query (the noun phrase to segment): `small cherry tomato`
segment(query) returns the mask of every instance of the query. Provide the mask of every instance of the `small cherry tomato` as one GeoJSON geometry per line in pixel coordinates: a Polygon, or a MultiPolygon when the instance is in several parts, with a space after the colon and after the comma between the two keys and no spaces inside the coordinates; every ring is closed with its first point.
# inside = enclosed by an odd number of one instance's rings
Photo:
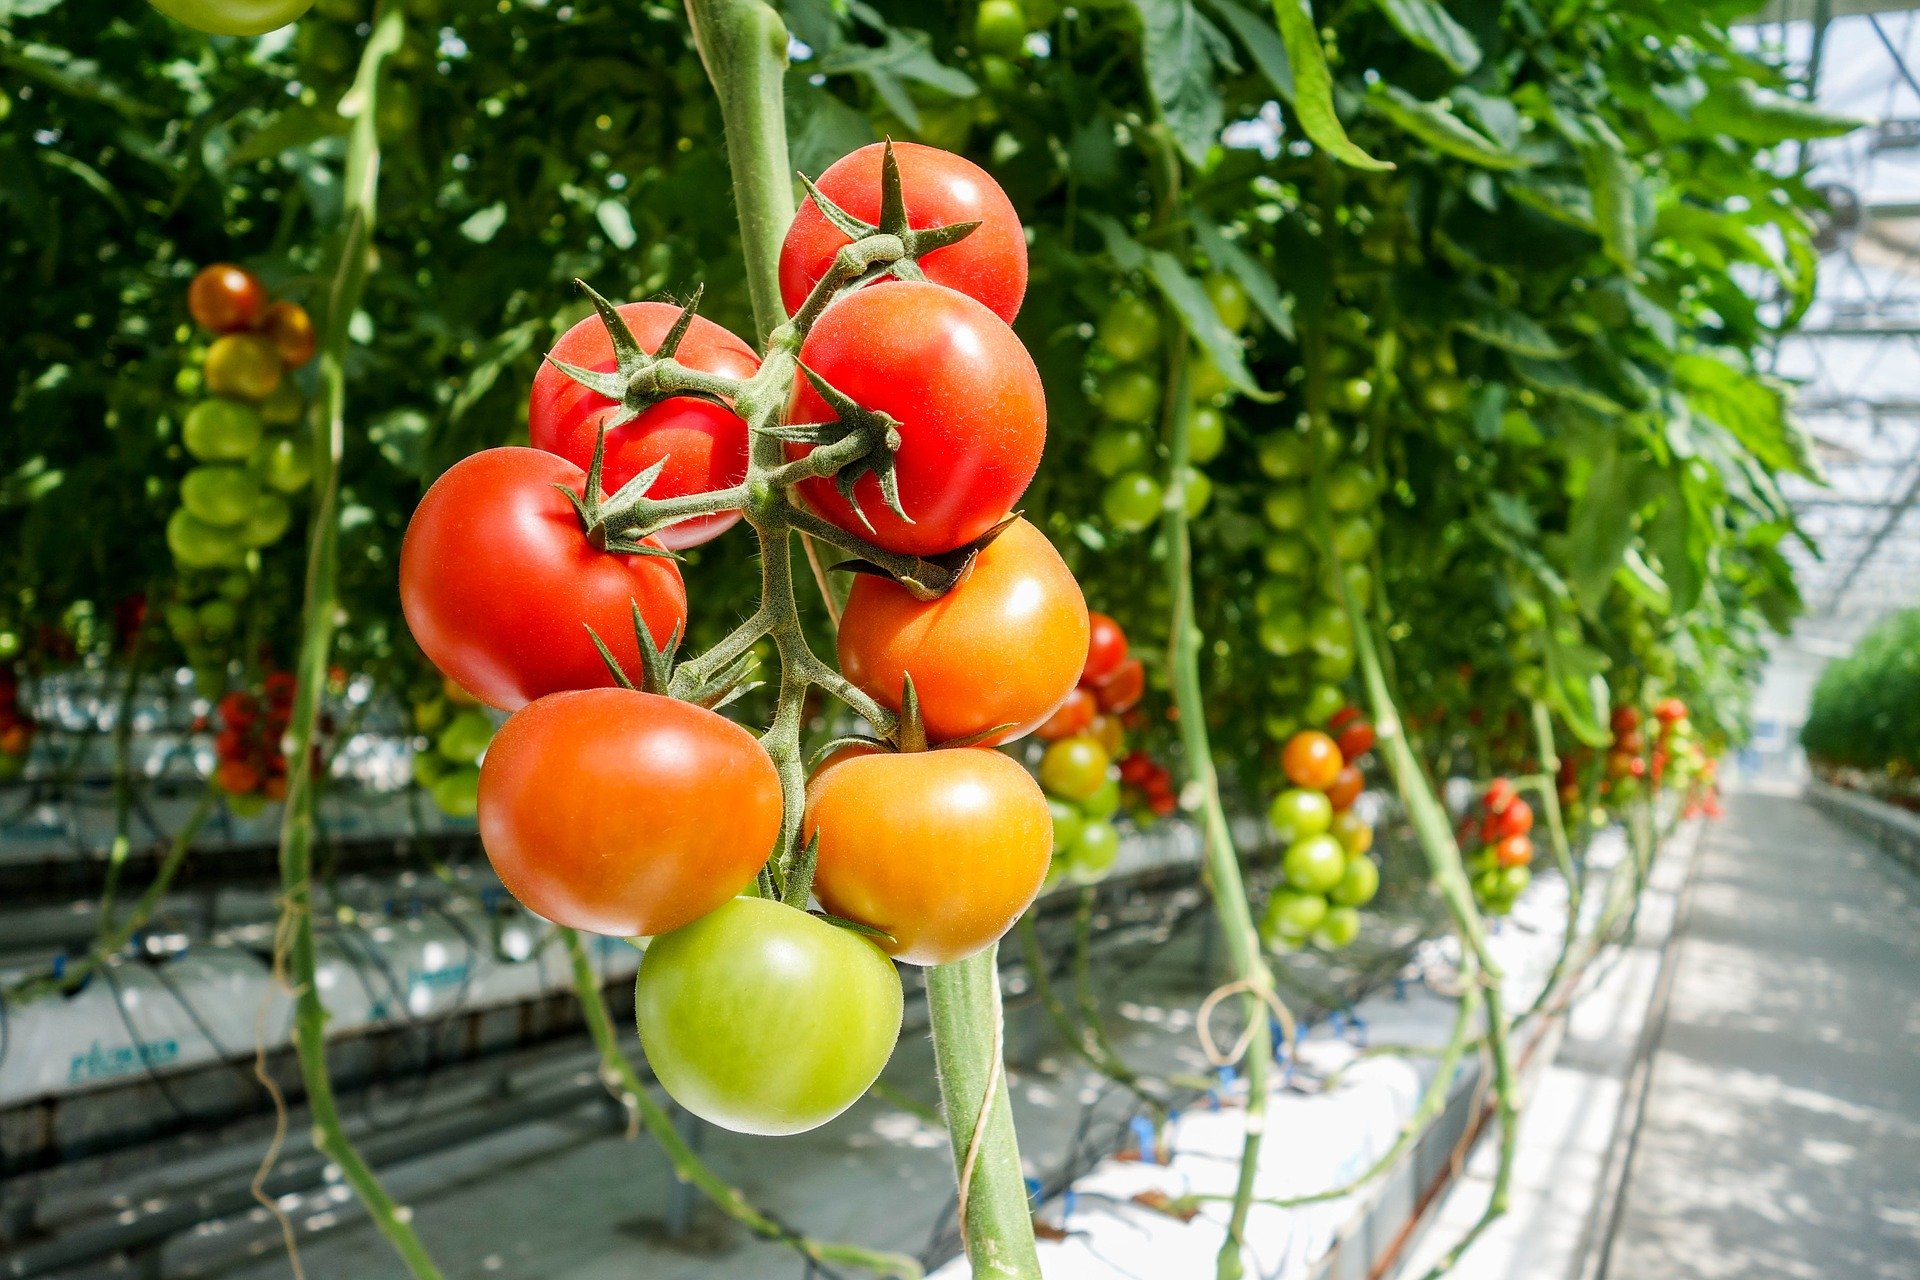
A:
{"type": "Polygon", "coordinates": [[[841,669],[851,682],[891,709],[900,709],[906,675],[912,675],[930,742],[960,739],[1005,725],[989,741],[1000,744],[1026,735],[1052,716],[1074,690],[1087,654],[1089,619],[1078,584],[1053,546],[1038,529],[1024,519],[1015,521],[979,553],[959,584],[938,600],[920,601],[893,581],[865,574],[857,576],[842,615],[836,646],[841,669]]]}
{"type": "Polygon", "coordinates": [[[1332,726],[1338,729],[1336,744],[1347,761],[1355,761],[1365,756],[1375,746],[1376,736],[1373,724],[1363,720],[1355,720],[1344,727],[1332,726]]]}
{"type": "Polygon", "coordinates": [[[1347,853],[1333,836],[1320,834],[1295,843],[1283,854],[1282,867],[1288,884],[1295,889],[1311,893],[1326,893],[1340,883],[1344,876],[1348,859],[1347,853]]]}
{"type": "Polygon", "coordinates": [[[1313,936],[1315,945],[1325,950],[1341,950],[1357,939],[1361,924],[1359,913],[1353,906],[1332,906],[1313,936]]]}
{"type": "Polygon", "coordinates": [[[1515,834],[1506,836],[1496,844],[1496,862],[1501,867],[1525,866],[1531,862],[1534,852],[1532,842],[1528,836],[1515,834]]]}
{"type": "Polygon", "coordinates": [[[286,368],[299,368],[311,360],[317,349],[317,334],[310,315],[304,307],[292,301],[280,300],[268,306],[260,325],[262,333],[271,343],[286,368]]]}
{"type": "Polygon", "coordinates": [[[1269,821],[1283,846],[1291,846],[1328,831],[1334,819],[1334,810],[1326,795],[1319,791],[1303,788],[1294,788],[1283,792],[1275,798],[1268,815],[1269,821]]]}
{"type": "Polygon", "coordinates": [[[1053,714],[1035,730],[1035,735],[1043,741],[1052,742],[1084,732],[1090,724],[1098,708],[1093,694],[1084,688],[1075,688],[1053,714]]]}
{"type": "Polygon", "coordinates": [[[193,321],[206,331],[218,335],[257,327],[267,309],[267,292],[261,281],[249,271],[235,265],[222,263],[203,267],[194,277],[188,288],[188,308],[193,321]]]}
{"type": "Polygon", "coordinates": [[[1496,778],[1487,787],[1483,796],[1483,805],[1489,814],[1500,814],[1516,799],[1517,793],[1514,784],[1508,778],[1496,778]]]}
{"type": "Polygon", "coordinates": [[[749,884],[778,841],[783,806],[779,774],[756,738],[734,722],[691,703],[614,687],[558,693],[533,702],[508,719],[486,747],[480,775],[479,826],[481,841],[503,884],[530,910],[558,924],[611,936],[647,936],[679,928],[718,908],[749,884]]]}
{"type": "Polygon", "coordinates": [[[1125,739],[1125,728],[1119,716],[1102,713],[1095,715],[1085,730],[1085,736],[1090,737],[1112,756],[1118,754],[1123,750],[1125,739]]]}
{"type": "Polygon", "coordinates": [[[1008,755],[987,749],[962,748],[908,753],[874,753],[843,760],[818,772],[808,786],[803,840],[819,839],[815,891],[827,911],[890,933],[878,944],[900,961],[922,965],[946,964],[972,956],[1001,937],[1035,898],[1047,872],[1055,831],[1047,799],[1030,774],[1008,755]]]}
{"type": "Polygon", "coordinates": [[[1624,705],[1614,709],[1610,719],[1611,728],[1616,736],[1623,735],[1638,728],[1640,721],[1640,714],[1634,706],[1624,705]]]}
{"type": "Polygon", "coordinates": [[[1048,793],[1070,800],[1085,802],[1105,787],[1111,759],[1108,751],[1090,736],[1082,735],[1051,744],[1043,754],[1038,770],[1040,783],[1048,793]]]}
{"type": "Polygon", "coordinates": [[[1329,831],[1352,856],[1364,855],[1372,846],[1375,834],[1372,826],[1350,809],[1335,814],[1329,831]]]}
{"type": "Polygon", "coordinates": [[[228,333],[216,339],[208,350],[204,368],[205,387],[210,394],[257,402],[264,400],[276,390],[284,376],[282,362],[272,342],[263,336],[252,333],[228,333]]]}
{"type": "Polygon", "coordinates": [[[1124,631],[1116,621],[1104,613],[1090,612],[1088,649],[1081,677],[1082,684],[1097,685],[1115,672],[1128,656],[1128,642],[1124,631]]]}
{"type": "Polygon", "coordinates": [[[1327,898],[1323,894],[1284,889],[1277,892],[1270,898],[1263,915],[1261,928],[1263,935],[1278,935],[1305,939],[1325,918],[1329,906],[1327,898]]]}
{"type": "Polygon", "coordinates": [[[775,901],[738,897],[683,928],[655,939],[644,954],[636,984],[636,1019],[647,1063],[674,1101],[711,1123],[736,1132],[772,1136],[803,1132],[828,1122],[861,1097],[878,1077],[899,1038],[904,998],[897,970],[872,940],[775,901]]]}
{"type": "Polygon", "coordinates": [[[1526,834],[1532,829],[1534,817],[1530,806],[1524,799],[1516,798],[1490,820],[1488,825],[1495,831],[1497,839],[1526,834]]]}
{"type": "Polygon", "coordinates": [[[1287,776],[1296,786],[1324,791],[1334,782],[1345,762],[1332,738],[1316,729],[1297,733],[1283,748],[1282,767],[1287,776]]]}
{"type": "Polygon", "coordinates": [[[1365,788],[1364,777],[1359,769],[1351,765],[1346,765],[1340,769],[1324,792],[1335,812],[1349,810],[1365,788]]]}
{"type": "Polygon", "coordinates": [[[1144,695],[1145,687],[1145,667],[1139,659],[1129,658],[1122,662],[1110,675],[1094,686],[1093,692],[1102,711],[1114,714],[1123,713],[1138,705],[1144,695]]]}
{"type": "Polygon", "coordinates": [[[1377,893],[1380,882],[1379,868],[1366,856],[1349,857],[1342,880],[1327,892],[1330,901],[1339,906],[1360,907],[1371,901],[1377,893]]]}
{"type": "Polygon", "coordinates": [[[1122,532],[1139,532],[1153,524],[1160,516],[1164,499],[1164,491],[1158,481],[1143,471],[1133,471],[1120,475],[1112,481],[1102,495],[1102,511],[1109,523],[1122,532]]]}

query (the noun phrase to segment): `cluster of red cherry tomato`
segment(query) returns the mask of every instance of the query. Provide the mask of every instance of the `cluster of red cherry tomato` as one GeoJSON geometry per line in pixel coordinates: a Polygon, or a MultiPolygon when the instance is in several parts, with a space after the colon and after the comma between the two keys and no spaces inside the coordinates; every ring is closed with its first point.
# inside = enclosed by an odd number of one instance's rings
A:
{"type": "Polygon", "coordinates": [[[15,778],[23,771],[37,727],[36,722],[21,703],[18,674],[11,665],[0,666],[0,780],[15,778]]]}
{"type": "Polygon", "coordinates": [[[1508,778],[1497,778],[1488,785],[1481,798],[1481,816],[1477,823],[1469,821],[1462,843],[1478,846],[1465,862],[1478,904],[1491,915],[1509,914],[1516,899],[1531,884],[1531,865],[1535,852],[1531,834],[1535,817],[1531,807],[1508,778]]]}
{"type": "Polygon", "coordinates": [[[1123,789],[1134,790],[1147,810],[1164,817],[1177,807],[1170,772],[1141,750],[1126,751],[1126,723],[1145,693],[1145,668],[1139,659],[1131,656],[1125,631],[1109,615],[1089,614],[1089,644],[1077,685],[1057,711],[1035,730],[1035,736],[1048,744],[1039,759],[1038,778],[1048,797],[1053,826],[1053,858],[1048,881],[1065,877],[1087,884],[1105,877],[1119,851],[1120,835],[1113,821],[1123,804],[1123,789]]]}
{"type": "Polygon", "coordinates": [[[255,811],[267,802],[286,798],[288,764],[282,744],[289,725],[296,682],[291,673],[277,671],[266,674],[258,693],[235,689],[222,696],[215,709],[219,724],[214,743],[217,762],[213,776],[214,785],[227,796],[231,806],[241,812],[255,811]]]}
{"type": "Polygon", "coordinates": [[[1296,950],[1309,943],[1328,951],[1347,947],[1359,936],[1361,909],[1376,896],[1380,882],[1379,867],[1369,855],[1374,839],[1373,829],[1352,807],[1366,788],[1359,762],[1374,745],[1374,730],[1356,709],[1347,706],[1330,718],[1339,739],[1319,730],[1298,731],[1282,749],[1282,768],[1291,785],[1274,799],[1267,816],[1282,849],[1281,866],[1285,882],[1268,901],[1259,930],[1267,947],[1281,952],[1296,950]]]}
{"type": "MultiPolygon", "coordinates": [[[[1013,757],[994,749],[1047,723],[1076,690],[1091,651],[1087,611],[1077,582],[1040,530],[1008,515],[1038,468],[1045,436],[1045,400],[1034,363],[1008,324],[1026,291],[1025,237],[1010,202],[989,175],[962,158],[919,145],[874,146],[844,156],[819,177],[783,241],[779,278],[788,313],[805,317],[797,378],[780,426],[790,462],[881,418],[896,443],[836,475],[798,479],[787,500],[856,541],[897,556],[945,556],[990,539],[946,595],[926,601],[890,577],[859,574],[843,609],[836,651],[845,680],[891,712],[905,709],[909,677],[928,751],[913,732],[833,750],[806,785],[797,847],[814,855],[812,891],[831,918],[748,892],[764,870],[803,864],[780,847],[792,797],[764,741],[701,703],[664,696],[660,675],[689,613],[686,585],[668,551],[719,537],[743,512],[703,512],[636,540],[597,520],[627,479],[652,502],[727,491],[750,472],[749,432],[730,393],[761,370],[751,347],[719,326],[660,303],[629,303],[582,322],[560,338],[531,391],[529,448],[494,448],[459,461],[426,493],[409,526],[399,567],[404,614],[427,658],[474,699],[511,713],[484,752],[476,796],[481,839],[502,882],[530,909],[565,926],[650,939],[635,1000],[643,1044],[660,1082],[690,1111],[739,1132],[794,1133],[823,1123],[856,1100],[887,1061],[901,1026],[901,986],[892,963],[949,964],[992,946],[1038,893],[1053,849],[1053,820],[1041,786],[1013,757]],[[881,191],[894,165],[909,233],[976,222],[977,227],[918,256],[916,280],[881,278],[807,304],[858,231],[889,219],[881,191]],[[626,394],[635,369],[656,380],[665,356],[722,389],[697,395],[626,394]],[[612,499],[587,484],[596,447],[612,499]]],[[[772,499],[747,493],[745,516],[787,537],[772,499]]]]}

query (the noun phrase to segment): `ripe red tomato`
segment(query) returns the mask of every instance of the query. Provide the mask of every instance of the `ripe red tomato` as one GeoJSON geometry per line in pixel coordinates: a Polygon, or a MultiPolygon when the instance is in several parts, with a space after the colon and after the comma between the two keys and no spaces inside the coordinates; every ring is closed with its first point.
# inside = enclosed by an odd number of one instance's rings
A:
{"type": "MultiPolygon", "coordinates": [[[[899,496],[910,523],[888,511],[874,476],[861,476],[853,492],[873,528],[867,528],[828,478],[809,479],[800,486],[808,503],[827,520],[886,549],[914,555],[938,555],[977,538],[1012,509],[1037,470],[1044,446],[1046,414],[1043,386],[1032,360],[1011,329],[979,303],[957,292],[927,283],[894,281],[869,287],[827,309],[806,339],[799,359],[826,382],[864,407],[897,419],[902,442],[894,460],[899,496]]],[[[793,423],[831,422],[836,414],[804,378],[797,382],[789,419],[793,423]]],[[[804,457],[810,446],[789,444],[789,457],[804,457]]]]}
{"type": "Polygon", "coordinates": [[[1101,710],[1110,713],[1124,713],[1137,705],[1145,694],[1145,667],[1139,659],[1126,659],[1110,675],[1094,687],[1094,694],[1101,710]]]}
{"type": "Polygon", "coordinates": [[[1516,798],[1517,793],[1514,784],[1508,778],[1496,778],[1486,788],[1483,798],[1483,805],[1488,813],[1497,815],[1505,810],[1516,798]]]}
{"type": "Polygon", "coordinates": [[[1008,742],[1034,730],[1058,710],[1073,691],[1086,653],[1089,620],[1078,583],[1044,535],[1026,520],[1017,520],[979,554],[959,584],[938,601],[920,601],[893,581],[869,575],[857,575],[842,616],[837,645],[840,667],[850,681],[891,709],[900,709],[905,675],[912,674],[930,741],[939,743],[1010,724],[991,741],[1008,742]]]}
{"type": "MultiPolygon", "coordinates": [[[[928,281],[968,294],[1010,324],[1019,310],[1027,282],[1027,252],[1024,234],[1015,208],[992,177],[964,157],[917,143],[893,143],[909,227],[915,230],[975,221],[981,224],[958,243],[924,254],[918,265],[928,281]]],[[[789,315],[797,311],[849,238],[826,220],[810,196],[800,207],[783,241],[779,265],[780,290],[789,315]]],[[[815,186],[849,215],[874,225],[879,221],[884,144],[873,143],[842,157],[821,174],[815,186]]]]}
{"type": "Polygon", "coordinates": [[[779,840],[783,797],[775,766],[753,735],[722,716],[692,704],[633,690],[610,688],[564,692],[541,698],[515,713],[495,734],[481,764],[478,817],[481,840],[502,883],[530,910],[559,924],[612,936],[648,936],[676,929],[716,909],[747,886],[779,840]]]}
{"type": "Polygon", "coordinates": [[[1327,727],[1331,732],[1338,733],[1348,725],[1360,719],[1362,714],[1359,708],[1351,704],[1346,704],[1328,720],[1327,727]]]}
{"type": "Polygon", "coordinates": [[[687,619],[686,597],[678,567],[666,557],[606,554],[588,543],[575,510],[553,485],[583,491],[585,474],[567,460],[531,448],[495,448],[465,458],[435,481],[412,516],[401,551],[400,580],[403,612],[414,637],[430,660],[472,697],[509,711],[551,692],[610,686],[614,683],[585,629],[590,625],[631,676],[642,670],[630,603],[637,602],[657,644],[687,619]]]}
{"type": "Polygon", "coordinates": [[[1639,727],[1641,718],[1637,708],[1624,704],[1613,711],[1610,721],[1611,727],[1616,736],[1625,734],[1639,727]]]}
{"type": "Polygon", "coordinates": [[[188,308],[194,322],[210,333],[221,334],[254,328],[260,321],[267,307],[267,292],[260,280],[249,271],[231,264],[213,264],[202,269],[195,276],[188,288],[188,308]]]}
{"type": "MultiPolygon", "coordinates": [[[[690,397],[678,396],[663,400],[607,434],[602,481],[609,494],[664,457],[669,461],[648,493],[657,499],[723,489],[740,481],[747,470],[749,443],[746,422],[726,407],[690,397]]],[[[569,378],[551,363],[543,362],[533,381],[527,414],[532,447],[558,454],[584,470],[590,463],[601,425],[618,409],[613,401],[569,378]]],[[[724,328],[696,315],[674,355],[677,362],[702,372],[744,380],[759,369],[758,357],[744,341],[724,328]]],[[[575,324],[555,343],[551,358],[603,373],[617,368],[610,337],[597,313],[575,324]]],[[[654,353],[679,316],[680,308],[657,302],[637,302],[616,307],[645,352],[654,353]]],[[[707,542],[738,522],[737,510],[678,522],[656,534],[663,545],[678,550],[707,542]]]]}
{"type": "Polygon", "coordinates": [[[1354,719],[1344,727],[1336,727],[1338,735],[1336,741],[1343,757],[1349,761],[1354,761],[1366,755],[1375,746],[1376,736],[1374,727],[1367,721],[1354,719]]]}
{"type": "Polygon", "coordinates": [[[1533,857],[1533,847],[1530,838],[1521,834],[1514,834],[1503,837],[1496,846],[1496,861],[1500,867],[1524,866],[1530,863],[1533,857]]]}
{"type": "Polygon", "coordinates": [[[1081,678],[1082,684],[1097,685],[1113,674],[1128,656],[1128,641],[1124,631],[1116,621],[1104,613],[1090,612],[1089,617],[1089,646],[1081,678]]]}
{"type": "Polygon", "coordinates": [[[1339,770],[1324,792],[1335,812],[1350,809],[1365,788],[1364,777],[1359,769],[1351,765],[1346,765],[1339,770]]]}
{"type": "Polygon", "coordinates": [[[1655,716],[1664,725],[1672,725],[1688,717],[1688,709],[1684,701],[1676,697],[1669,697],[1659,702],[1654,709],[1655,716]]]}
{"type": "Polygon", "coordinates": [[[1630,755],[1641,755],[1645,750],[1646,744],[1643,734],[1636,728],[1625,731],[1617,736],[1613,745],[1613,750],[1630,755]]]}
{"type": "Polygon", "coordinates": [[[925,965],[949,963],[973,955],[1001,937],[1037,895],[1052,856],[1053,826],[1047,799],[1031,775],[1008,755],[985,749],[870,754],[846,759],[816,774],[808,787],[803,839],[820,839],[814,891],[829,912],[887,931],[893,939],[879,944],[902,962],[925,965]]]}
{"type": "Polygon", "coordinates": [[[260,324],[263,333],[273,345],[281,360],[289,368],[298,368],[310,361],[317,350],[317,335],[310,314],[299,303],[283,300],[272,303],[266,310],[260,324]]]}
{"type": "Polygon", "coordinates": [[[1282,769],[1295,786],[1324,791],[1332,785],[1345,763],[1334,740],[1323,732],[1308,730],[1296,734],[1286,743],[1282,753],[1282,769]]]}
{"type": "Polygon", "coordinates": [[[670,1095],[690,1112],[731,1131],[771,1136],[798,1133],[825,1123],[861,1097],[878,1077],[899,1038],[903,1001],[898,971],[870,939],[783,904],[758,898],[737,898],[680,930],[655,939],[642,960],[635,991],[636,1019],[647,1062],[670,1095]]]}
{"type": "Polygon", "coordinates": [[[1515,798],[1504,808],[1489,819],[1488,826],[1500,838],[1526,834],[1532,829],[1534,818],[1530,805],[1523,799],[1515,798]]]}
{"type": "Polygon", "coordinates": [[[1056,711],[1034,731],[1042,741],[1055,741],[1073,736],[1085,730],[1098,710],[1094,695],[1082,687],[1074,689],[1056,711]]]}

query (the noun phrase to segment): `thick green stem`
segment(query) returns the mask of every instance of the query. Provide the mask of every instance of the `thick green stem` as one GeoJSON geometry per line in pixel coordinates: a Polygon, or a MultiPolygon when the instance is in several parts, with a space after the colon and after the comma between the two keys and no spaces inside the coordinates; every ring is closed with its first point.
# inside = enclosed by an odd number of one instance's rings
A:
{"type": "Polygon", "coordinates": [[[1005,1073],[996,945],[968,959],[927,969],[926,983],[937,1069],[958,1184],[962,1235],[975,1280],[1041,1280],[1030,1209],[1018,1152],[1005,1073]]]}
{"type": "Polygon", "coordinates": [[[1558,955],[1532,1005],[1514,1023],[1516,1030],[1539,1013],[1553,996],[1569,962],[1578,934],[1584,894],[1584,877],[1572,857],[1559,798],[1558,775],[1560,764],[1552,728],[1551,711],[1544,702],[1535,699],[1531,705],[1531,715],[1542,772],[1533,780],[1547,823],[1551,851],[1568,887],[1568,908],[1558,955]]]}
{"type": "Polygon", "coordinates": [[[316,828],[315,781],[310,766],[334,631],[338,558],[340,467],[344,439],[346,366],[350,319],[359,306],[367,275],[380,161],[375,115],[382,63],[401,46],[405,10],[400,0],[382,0],[353,84],[340,108],[351,121],[343,179],[344,226],[323,318],[319,364],[321,400],[314,418],[315,484],[303,602],[302,635],[295,671],[297,681],[289,728],[289,785],[280,837],[282,902],[275,957],[294,993],[293,1039],[307,1095],[315,1148],[338,1166],[342,1176],[417,1280],[436,1280],[441,1275],[411,1224],[411,1210],[395,1203],[344,1132],[326,1060],[326,1012],[317,984],[312,899],[312,851],[316,828]]]}
{"type": "Polygon", "coordinates": [[[737,1188],[725,1182],[697,1155],[677,1130],[666,1110],[656,1101],[619,1045],[618,1034],[584,944],[575,930],[563,928],[559,930],[569,956],[574,987],[590,1034],[601,1061],[600,1073],[603,1083],[637,1118],[670,1159],[677,1179],[697,1187],[712,1203],[759,1238],[781,1242],[815,1263],[857,1266],[879,1275],[918,1280],[924,1272],[917,1262],[905,1256],[843,1244],[817,1241],[795,1232],[754,1207],[737,1188]]]}

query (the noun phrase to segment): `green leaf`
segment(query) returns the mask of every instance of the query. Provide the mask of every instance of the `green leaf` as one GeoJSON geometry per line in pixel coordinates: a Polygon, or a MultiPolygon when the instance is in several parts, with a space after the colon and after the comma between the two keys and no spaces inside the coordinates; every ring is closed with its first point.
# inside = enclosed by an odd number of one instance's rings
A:
{"type": "Polygon", "coordinates": [[[1143,54],[1148,88],[1163,121],[1188,162],[1200,167],[1219,138],[1226,111],[1216,87],[1215,62],[1223,51],[1232,59],[1224,36],[1198,12],[1191,0],[1132,0],[1141,19],[1143,54]]]}
{"type": "Polygon", "coordinates": [[[1548,360],[1562,359],[1572,350],[1560,344],[1533,318],[1515,309],[1494,304],[1481,306],[1474,314],[1456,319],[1453,323],[1454,328],[1479,341],[1519,355],[1548,360]]]}
{"type": "Polygon", "coordinates": [[[449,409],[449,420],[457,422],[488,392],[505,369],[531,350],[535,339],[546,327],[545,320],[531,319],[505,330],[488,343],[471,369],[449,409]]]}
{"type": "Polygon", "coordinates": [[[1240,340],[1222,323],[1202,283],[1186,272],[1179,259],[1164,251],[1154,250],[1148,253],[1147,273],[1181,320],[1183,326],[1234,387],[1251,398],[1269,401],[1277,397],[1260,389],[1245,364],[1240,340]]]}
{"type": "Polygon", "coordinates": [[[1567,539],[1570,585],[1582,606],[1591,612],[1603,600],[1617,568],[1634,537],[1646,463],[1611,448],[1597,463],[1570,515],[1567,539]]]}
{"type": "Polygon", "coordinates": [[[1550,361],[1514,354],[1508,357],[1516,373],[1533,388],[1544,393],[1572,400],[1602,414],[1615,415],[1625,412],[1624,405],[1565,360],[1550,361]]]}
{"type": "Polygon", "coordinates": [[[323,138],[346,133],[348,122],[333,111],[323,112],[297,104],[275,114],[228,153],[226,159],[229,164],[244,164],[275,157],[290,149],[307,147],[323,138]]]}
{"type": "Polygon", "coordinates": [[[1741,371],[1725,361],[1709,355],[1690,353],[1677,357],[1672,367],[1676,383],[1684,390],[1693,412],[1722,426],[1766,469],[1819,478],[1804,430],[1788,415],[1785,394],[1778,384],[1759,375],[1741,371]]]}
{"type": "Polygon", "coordinates": [[[1862,120],[1834,115],[1795,97],[1756,85],[1751,80],[1735,79],[1715,89],[1694,110],[1693,125],[1704,134],[1721,133],[1741,141],[1766,146],[1783,141],[1837,137],[1862,126],[1862,120]]]}
{"type": "Polygon", "coordinates": [[[1382,82],[1367,97],[1369,107],[1405,131],[1445,155],[1494,170],[1516,170],[1530,167],[1531,160],[1504,147],[1455,116],[1442,103],[1424,101],[1396,87],[1382,82]]]}
{"type": "Polygon", "coordinates": [[[1255,307],[1279,335],[1288,340],[1295,337],[1292,297],[1283,293],[1263,264],[1235,241],[1227,237],[1210,217],[1196,209],[1193,216],[1193,225],[1198,244],[1217,269],[1224,270],[1240,283],[1255,307]]]}
{"type": "Polygon", "coordinates": [[[1646,526],[1645,539],[1650,550],[1658,557],[1660,572],[1667,586],[1672,613],[1678,614],[1689,611],[1698,600],[1704,583],[1707,567],[1704,549],[1697,546],[1692,535],[1693,520],[1684,482],[1669,478],[1666,488],[1646,526]]]}
{"type": "Polygon", "coordinates": [[[1332,80],[1313,17],[1304,0],[1272,0],[1276,22],[1286,48],[1295,88],[1293,107],[1304,132],[1319,147],[1333,157],[1353,167],[1375,171],[1391,169],[1394,165],[1371,157],[1348,139],[1332,102],[1332,80]]]}
{"type": "Polygon", "coordinates": [[[1477,67],[1481,59],[1481,50],[1471,34],[1458,23],[1437,0],[1376,0],[1377,6],[1406,40],[1438,58],[1456,75],[1465,76],[1477,67]]]}
{"type": "Polygon", "coordinates": [[[128,219],[130,213],[120,191],[108,179],[92,166],[62,152],[43,150],[38,153],[48,165],[71,174],[99,196],[123,219],[128,219]]]}
{"type": "Polygon", "coordinates": [[[1629,274],[1637,275],[1640,254],[1637,215],[1637,176],[1625,155],[1602,142],[1584,148],[1582,156],[1592,193],[1594,221],[1604,249],[1614,263],[1629,274]]]}
{"type": "Polygon", "coordinates": [[[1282,100],[1291,105],[1295,100],[1295,83],[1287,47],[1275,28],[1234,0],[1207,0],[1208,6],[1240,42],[1255,66],[1282,100]]]}
{"type": "Polygon", "coordinates": [[[1556,623],[1545,630],[1546,701],[1581,742],[1592,748],[1605,748],[1611,741],[1608,709],[1611,700],[1603,673],[1606,661],[1603,655],[1585,643],[1565,643],[1557,635],[1564,623],[1556,623]]]}

